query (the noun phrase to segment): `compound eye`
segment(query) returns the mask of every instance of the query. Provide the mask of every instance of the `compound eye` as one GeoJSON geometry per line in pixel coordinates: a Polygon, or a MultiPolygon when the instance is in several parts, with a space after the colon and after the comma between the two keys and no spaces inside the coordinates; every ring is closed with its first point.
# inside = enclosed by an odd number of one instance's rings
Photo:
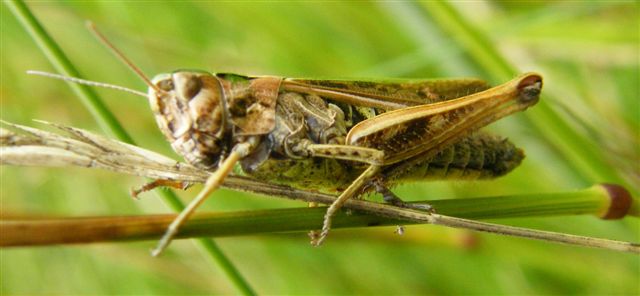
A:
{"type": "Polygon", "coordinates": [[[170,91],[174,90],[174,86],[175,87],[173,82],[172,79],[166,79],[159,82],[158,83],[158,87],[162,90],[166,91],[170,91]]]}
{"type": "Polygon", "coordinates": [[[191,77],[185,81],[183,89],[183,94],[184,98],[191,99],[197,95],[200,91],[202,87],[202,82],[200,78],[196,76],[191,77]]]}

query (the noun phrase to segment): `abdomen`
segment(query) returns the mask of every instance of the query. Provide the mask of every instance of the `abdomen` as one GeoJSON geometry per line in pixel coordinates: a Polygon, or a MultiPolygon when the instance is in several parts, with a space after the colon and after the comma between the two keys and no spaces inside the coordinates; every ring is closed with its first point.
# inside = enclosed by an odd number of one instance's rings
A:
{"type": "MultiPolygon", "coordinates": [[[[406,182],[411,182],[433,180],[465,180],[488,179],[499,177],[509,172],[519,165],[524,157],[524,153],[509,141],[500,137],[484,133],[477,133],[466,137],[457,143],[445,149],[430,159],[422,159],[418,157],[383,168],[383,177],[387,185],[391,186],[406,182]]],[[[291,186],[301,189],[328,192],[335,192],[345,189],[365,168],[364,164],[325,158],[283,159],[269,158],[258,166],[249,171],[245,170],[245,174],[266,182],[291,186]]]]}

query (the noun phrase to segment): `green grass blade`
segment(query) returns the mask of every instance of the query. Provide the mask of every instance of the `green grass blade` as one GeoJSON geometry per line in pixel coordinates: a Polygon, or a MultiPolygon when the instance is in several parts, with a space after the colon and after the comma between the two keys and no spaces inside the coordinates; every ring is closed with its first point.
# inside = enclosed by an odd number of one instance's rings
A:
{"type": "MultiPolygon", "coordinates": [[[[15,0],[5,0],[4,3],[20,22],[58,72],[64,75],[81,78],[81,75],[61,49],[45,30],[23,1],[15,0]]],[[[94,91],[89,86],[69,82],[68,84],[104,131],[124,142],[134,144],[134,141],[94,91]]],[[[238,290],[245,295],[254,295],[255,293],[248,283],[216,244],[208,239],[196,239],[196,243],[205,253],[206,257],[211,258],[225,273],[238,290]]],[[[174,211],[180,212],[185,206],[172,191],[157,190],[156,194],[160,196],[164,203],[174,211]]]]}
{"type": "MultiPolygon", "coordinates": [[[[10,1],[6,0],[5,4],[19,21],[57,71],[63,75],[73,77],[81,77],[79,72],[64,53],[22,1],[10,1]]],[[[117,138],[125,142],[132,143],[132,139],[115,117],[108,109],[93,89],[85,85],[69,82],[67,82],[69,86],[104,131],[117,138]]]]}
{"type": "MultiPolygon", "coordinates": [[[[543,98],[534,109],[527,113],[528,118],[541,135],[550,143],[560,150],[564,156],[583,180],[585,184],[592,184],[598,182],[613,182],[625,185],[630,188],[635,188],[620,176],[616,170],[608,163],[593,141],[574,131],[571,127],[551,106],[548,100],[543,98]]],[[[486,73],[495,81],[506,81],[517,74],[516,68],[502,56],[486,35],[464,18],[447,1],[427,1],[421,2],[423,6],[432,17],[435,23],[461,46],[486,73]]]]}

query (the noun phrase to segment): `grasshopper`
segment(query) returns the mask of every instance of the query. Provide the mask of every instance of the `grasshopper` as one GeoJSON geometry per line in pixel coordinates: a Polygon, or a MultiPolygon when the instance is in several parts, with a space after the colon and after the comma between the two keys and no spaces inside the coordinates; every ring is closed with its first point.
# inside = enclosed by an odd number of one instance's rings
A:
{"type": "MultiPolygon", "coordinates": [[[[435,178],[477,179],[498,177],[510,171],[520,163],[524,156],[521,150],[505,139],[476,131],[490,123],[536,104],[542,87],[542,76],[535,73],[526,73],[498,86],[490,87],[483,80],[474,79],[400,80],[385,82],[298,79],[266,76],[252,76],[184,70],[157,75],[151,81],[93,27],[95,34],[149,86],[146,94],[128,90],[133,93],[147,97],[159,128],[176,152],[192,165],[212,172],[200,193],[174,220],[152,254],[156,256],[166,248],[181,226],[204,200],[223,183],[224,179],[238,167],[236,172],[263,181],[284,184],[306,189],[339,192],[338,198],[327,208],[321,231],[312,243],[317,246],[325,240],[331,228],[331,218],[347,200],[372,191],[382,193],[386,201],[406,207],[388,188],[396,183],[435,178]]],[[[143,188],[178,185],[170,180],[158,180],[143,188]]],[[[121,87],[69,78],[77,82],[121,89],[121,87]]]]}

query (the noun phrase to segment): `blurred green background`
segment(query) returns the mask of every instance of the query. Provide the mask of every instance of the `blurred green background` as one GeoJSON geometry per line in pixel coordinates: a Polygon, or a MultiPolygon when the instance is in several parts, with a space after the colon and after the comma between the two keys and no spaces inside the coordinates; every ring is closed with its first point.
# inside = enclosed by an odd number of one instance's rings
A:
{"type": "MultiPolygon", "coordinates": [[[[143,2],[131,3],[109,2],[32,2],[27,4],[87,78],[144,90],[144,84],[104,49],[85,29],[84,20],[91,20],[148,75],[186,68],[246,74],[320,78],[451,77],[480,77],[499,84],[459,41],[424,3],[396,2],[323,2],[165,3],[143,2]]],[[[403,237],[393,234],[394,228],[335,230],[323,248],[311,248],[305,233],[216,239],[258,293],[267,294],[640,294],[640,260],[639,256],[428,226],[410,226],[403,237]]],[[[477,2],[452,2],[452,6],[499,49],[500,55],[521,71],[538,71],[546,77],[542,100],[569,122],[573,133],[586,137],[608,166],[637,196],[640,165],[639,135],[640,115],[639,30],[640,8],[637,2],[526,2],[477,2]]],[[[176,241],[161,259],[151,258],[148,252],[155,242],[123,243],[1,250],[0,294],[232,294],[236,292],[216,266],[204,259],[190,241],[176,241]]],[[[130,187],[144,183],[143,179],[94,170],[1,167],[1,213],[10,214],[75,216],[163,213],[168,211],[151,193],[136,202],[127,195],[130,187]]],[[[394,191],[407,200],[482,196],[539,192],[560,192],[584,188],[607,180],[584,171],[579,163],[546,131],[534,127],[529,118],[539,111],[535,108],[503,120],[488,128],[508,137],[528,154],[522,166],[502,179],[486,182],[438,182],[402,185],[394,191]]],[[[25,75],[27,69],[53,71],[51,66],[5,6],[1,7],[1,119],[37,127],[30,119],[40,119],[100,132],[96,122],[61,81],[25,75]]],[[[591,216],[500,220],[507,224],[636,242],[640,241],[640,224],[637,218],[606,222],[591,216]]],[[[175,156],[158,131],[145,100],[111,90],[97,90],[140,146],[175,156]]],[[[222,190],[200,210],[224,211],[301,206],[305,204],[222,190]]],[[[178,194],[187,201],[197,193],[198,187],[178,194]]]]}

